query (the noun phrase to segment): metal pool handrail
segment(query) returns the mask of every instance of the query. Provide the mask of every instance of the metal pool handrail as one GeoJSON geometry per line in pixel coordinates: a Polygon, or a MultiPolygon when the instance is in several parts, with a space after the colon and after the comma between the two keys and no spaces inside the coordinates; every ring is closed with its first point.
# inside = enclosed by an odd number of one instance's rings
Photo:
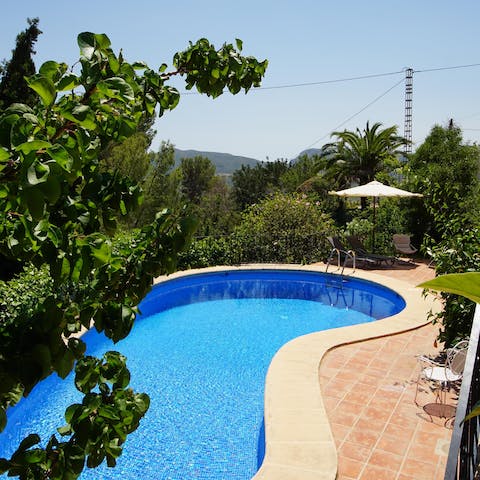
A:
{"type": "Polygon", "coordinates": [[[341,250],[335,247],[331,251],[327,261],[326,268],[325,272],[327,273],[331,262],[336,252],[337,254],[337,266],[338,264],[337,270],[341,269],[342,276],[345,268],[346,261],[350,258],[353,264],[352,274],[355,270],[356,266],[356,261],[355,252],[351,250],[347,251],[341,250]],[[342,265],[341,258],[341,254],[345,254],[345,258],[342,265]]]}

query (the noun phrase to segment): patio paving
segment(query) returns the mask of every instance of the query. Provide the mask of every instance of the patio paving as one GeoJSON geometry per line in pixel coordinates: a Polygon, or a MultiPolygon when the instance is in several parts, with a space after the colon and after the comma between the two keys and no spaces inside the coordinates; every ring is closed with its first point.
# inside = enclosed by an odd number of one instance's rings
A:
{"type": "MultiPolygon", "coordinates": [[[[415,356],[419,354],[437,354],[441,349],[434,344],[438,331],[438,326],[429,325],[406,333],[340,346],[327,353],[323,360],[319,371],[322,393],[338,454],[338,480],[443,480],[451,433],[451,429],[444,424],[445,420],[437,417],[430,418],[414,401],[418,366],[415,356]]],[[[407,265],[375,271],[377,273],[405,281],[415,285],[434,276],[434,271],[421,262],[415,266],[407,265]]],[[[430,391],[421,391],[418,398],[420,405],[434,402],[434,394],[430,391]]]]}

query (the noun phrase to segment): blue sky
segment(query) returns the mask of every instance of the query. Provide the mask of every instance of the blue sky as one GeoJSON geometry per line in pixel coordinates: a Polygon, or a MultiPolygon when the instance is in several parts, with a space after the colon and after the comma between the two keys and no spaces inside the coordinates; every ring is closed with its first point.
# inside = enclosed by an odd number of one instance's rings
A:
{"type": "MultiPolygon", "coordinates": [[[[406,0],[402,2],[379,0],[328,2],[317,0],[244,0],[237,2],[214,0],[181,0],[166,2],[155,0],[101,0],[70,3],[58,0],[21,0],[2,4],[2,28],[0,32],[0,59],[9,58],[18,32],[26,28],[26,18],[39,16],[42,33],[36,45],[36,65],[51,59],[71,64],[78,59],[77,34],[82,31],[107,33],[116,52],[121,48],[128,61],[144,60],[153,68],[164,62],[170,65],[174,53],[185,48],[190,40],[206,37],[216,45],[239,38],[244,41],[244,54],[270,60],[263,87],[275,87],[394,72],[400,73],[361,80],[297,87],[264,89],[234,96],[226,94],[215,100],[197,95],[183,95],[178,107],[156,122],[157,135],[152,148],[157,149],[161,140],[169,140],[179,148],[226,152],[262,160],[294,157],[307,147],[319,147],[328,142],[333,130],[364,128],[366,122],[380,122],[385,126],[398,125],[400,135],[404,127],[404,69],[424,70],[480,63],[478,32],[479,0],[446,1],[442,0],[406,0]],[[380,96],[377,101],[345,123],[350,118],[380,96]]],[[[480,142],[480,66],[415,73],[413,97],[413,140],[418,147],[434,124],[446,124],[451,117],[463,129],[465,141],[480,142]]],[[[182,84],[175,84],[182,93],[182,84]]]]}

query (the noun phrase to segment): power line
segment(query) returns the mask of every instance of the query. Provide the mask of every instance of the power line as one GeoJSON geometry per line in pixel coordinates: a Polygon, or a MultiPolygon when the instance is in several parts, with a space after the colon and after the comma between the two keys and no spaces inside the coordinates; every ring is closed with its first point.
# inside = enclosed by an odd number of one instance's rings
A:
{"type": "MultiPolygon", "coordinates": [[[[251,89],[250,92],[255,92],[261,90],[269,90],[291,88],[320,85],[346,82],[382,77],[396,75],[404,73],[404,70],[400,70],[400,71],[372,74],[334,79],[320,81],[290,84],[279,85],[273,86],[262,86],[251,89]]],[[[187,92],[182,92],[182,95],[198,95],[200,92],[187,92]]]]}
{"type": "Polygon", "coordinates": [[[280,85],[276,86],[264,87],[259,87],[252,91],[261,90],[267,90],[289,88],[327,84],[346,82],[387,76],[397,75],[404,72],[403,71],[388,72],[386,73],[372,74],[360,76],[350,77],[335,79],[320,81],[303,83],[291,84],[280,85]]]}
{"type": "Polygon", "coordinates": [[[418,70],[414,70],[414,73],[435,72],[434,71],[450,70],[454,69],[467,68],[480,66],[480,63],[476,63],[474,64],[470,64],[454,66],[442,67],[426,69],[418,70]]]}
{"type": "MultiPolygon", "coordinates": [[[[270,90],[311,86],[330,84],[341,83],[376,78],[401,74],[405,73],[405,69],[397,71],[380,73],[341,78],[320,81],[288,84],[269,86],[262,86],[252,89],[251,92],[254,92],[262,90],[270,90]]],[[[440,71],[476,67],[480,66],[480,63],[474,63],[472,64],[440,67],[425,69],[416,69],[412,71],[415,73],[424,73],[440,71]]],[[[199,92],[186,91],[181,94],[184,95],[199,95],[199,92]]]]}
{"type": "MultiPolygon", "coordinates": [[[[405,80],[403,78],[397,82],[391,87],[384,92],[366,105],[361,109],[349,117],[341,123],[332,129],[332,131],[335,131],[347,123],[379,100],[400,84],[405,80]]],[[[330,133],[327,133],[305,148],[306,149],[310,148],[322,140],[330,135],[330,133]]]]}

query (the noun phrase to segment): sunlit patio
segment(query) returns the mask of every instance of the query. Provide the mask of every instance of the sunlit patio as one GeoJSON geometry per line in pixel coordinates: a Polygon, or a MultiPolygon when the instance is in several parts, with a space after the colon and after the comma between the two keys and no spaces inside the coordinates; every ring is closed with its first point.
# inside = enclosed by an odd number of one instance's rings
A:
{"type": "MultiPolygon", "coordinates": [[[[427,389],[421,389],[418,398],[419,406],[415,405],[414,400],[418,370],[416,354],[436,354],[442,349],[434,345],[439,326],[428,325],[406,333],[341,346],[328,352],[321,363],[320,372],[320,383],[328,416],[338,453],[338,480],[368,479],[373,480],[430,480],[443,479],[451,434],[450,421],[446,427],[444,418],[428,416],[421,406],[435,401],[435,394],[427,389]]],[[[376,273],[408,282],[415,285],[434,276],[434,270],[423,263],[417,263],[415,267],[382,269],[376,273]]],[[[449,404],[455,400],[450,396],[449,404]]]]}

